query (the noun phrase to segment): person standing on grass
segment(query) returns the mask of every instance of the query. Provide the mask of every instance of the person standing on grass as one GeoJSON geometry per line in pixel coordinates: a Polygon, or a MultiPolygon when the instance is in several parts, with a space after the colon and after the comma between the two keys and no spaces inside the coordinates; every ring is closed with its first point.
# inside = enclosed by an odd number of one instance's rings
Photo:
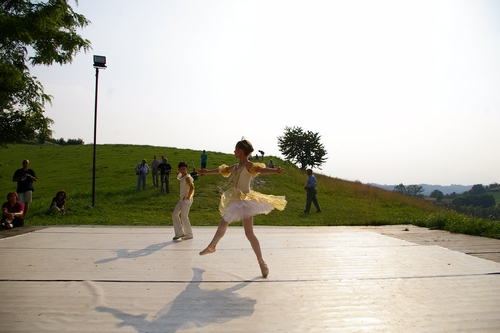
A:
{"type": "Polygon", "coordinates": [[[229,166],[223,164],[217,168],[212,170],[200,169],[199,174],[215,174],[220,173],[223,177],[228,177],[233,173],[233,188],[223,193],[221,197],[219,207],[222,217],[220,221],[216,232],[210,244],[202,251],[198,254],[205,255],[216,252],[216,246],[224,235],[229,224],[236,221],[242,220],[246,236],[249,241],[256,256],[263,277],[268,277],[269,270],[263,258],[259,242],[253,231],[253,216],[260,214],[267,214],[274,209],[283,210],[287,203],[284,196],[265,195],[250,189],[250,185],[251,179],[259,174],[281,174],[284,168],[266,168],[265,164],[261,163],[253,163],[249,161],[249,156],[254,150],[252,144],[247,140],[243,139],[237,142],[234,152],[235,157],[239,159],[239,163],[229,166]]]}
{"type": "Polygon", "coordinates": [[[136,165],[135,170],[137,177],[137,190],[141,189],[140,188],[141,182],[142,184],[142,189],[145,190],[146,186],[146,182],[147,174],[149,173],[150,169],[145,158],[144,160],[143,158],[142,162],[136,165]]]}
{"type": "Polygon", "coordinates": [[[164,156],[162,156],[162,161],[159,165],[160,174],[161,182],[161,186],[160,193],[162,194],[166,193],[170,193],[170,190],[169,175],[172,170],[172,166],[168,163],[168,159],[164,156]]]}
{"type": "MultiPolygon", "coordinates": [[[[262,160],[264,160],[264,153],[265,155],[264,151],[260,150],[257,151],[261,154],[262,160]]],[[[258,157],[257,158],[258,160],[258,157]]]]}
{"type": "Polygon", "coordinates": [[[159,171],[158,167],[160,163],[160,161],[158,160],[156,155],[153,156],[153,160],[151,163],[151,170],[153,182],[154,189],[159,187],[158,178],[158,171],[159,171]]]}
{"type": "Polygon", "coordinates": [[[32,201],[32,199],[34,188],[33,183],[37,181],[36,173],[29,167],[29,160],[26,159],[22,161],[23,168],[17,169],[14,174],[12,181],[17,183],[17,193],[19,197],[19,201],[24,203],[24,207],[23,218],[26,218],[29,209],[29,205],[32,201]]]}
{"type": "Polygon", "coordinates": [[[190,208],[193,202],[194,190],[195,190],[194,181],[190,174],[188,174],[188,166],[186,162],[179,162],[177,176],[180,182],[180,199],[173,211],[172,216],[175,234],[172,240],[177,240],[181,238],[184,240],[193,239],[193,234],[189,218],[189,214],[190,208]]]}
{"type": "Polygon", "coordinates": [[[319,203],[317,199],[317,185],[315,176],[313,174],[312,169],[307,169],[308,180],[304,188],[306,191],[306,204],[305,208],[304,213],[309,213],[310,211],[311,204],[312,202],[315,206],[318,213],[322,211],[321,210],[319,203]]]}
{"type": "Polygon", "coordinates": [[[201,167],[202,169],[206,169],[207,165],[207,163],[208,155],[207,155],[205,150],[204,149],[201,155],[200,154],[201,162],[201,167]]]}

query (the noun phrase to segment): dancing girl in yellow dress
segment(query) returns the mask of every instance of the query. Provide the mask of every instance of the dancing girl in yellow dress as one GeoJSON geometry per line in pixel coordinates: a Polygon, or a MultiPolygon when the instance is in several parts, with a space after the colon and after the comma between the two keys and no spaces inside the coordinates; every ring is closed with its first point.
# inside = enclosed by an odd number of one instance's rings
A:
{"type": "Polygon", "coordinates": [[[253,231],[253,216],[259,214],[267,214],[274,209],[283,210],[287,203],[284,196],[276,196],[263,194],[250,189],[250,185],[251,179],[259,174],[281,174],[284,169],[280,167],[274,168],[268,168],[262,163],[251,163],[248,158],[254,150],[251,143],[247,140],[243,139],[237,142],[234,153],[235,157],[239,159],[239,163],[229,166],[224,164],[215,169],[208,170],[204,169],[199,170],[199,174],[215,174],[219,173],[225,177],[233,176],[233,188],[228,190],[222,194],[219,207],[222,217],[220,221],[216,232],[211,242],[199,255],[204,255],[216,252],[216,246],[225,233],[229,224],[236,221],[242,220],[245,234],[251,245],[256,255],[263,277],[267,277],[270,272],[263,258],[259,241],[253,231]]]}

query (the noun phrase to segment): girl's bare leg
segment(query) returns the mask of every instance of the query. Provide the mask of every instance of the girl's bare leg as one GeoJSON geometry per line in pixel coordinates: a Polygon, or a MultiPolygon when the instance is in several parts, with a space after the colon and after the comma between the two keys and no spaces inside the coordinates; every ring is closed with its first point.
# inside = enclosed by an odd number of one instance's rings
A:
{"type": "Polygon", "coordinates": [[[256,255],[259,262],[263,262],[261,250],[259,241],[258,240],[253,231],[253,217],[249,217],[251,218],[245,218],[243,219],[243,223],[245,234],[251,245],[253,250],[256,255]]]}
{"type": "Polygon", "coordinates": [[[259,240],[258,240],[253,231],[253,217],[243,219],[243,224],[245,232],[245,235],[249,241],[256,256],[262,273],[263,277],[267,277],[269,270],[266,263],[262,257],[262,254],[259,240]]]}
{"type": "Polygon", "coordinates": [[[212,253],[214,253],[216,249],[216,246],[220,240],[225,234],[226,231],[229,224],[229,223],[221,219],[215,234],[212,240],[208,246],[202,251],[198,254],[200,255],[204,255],[212,253]]]}

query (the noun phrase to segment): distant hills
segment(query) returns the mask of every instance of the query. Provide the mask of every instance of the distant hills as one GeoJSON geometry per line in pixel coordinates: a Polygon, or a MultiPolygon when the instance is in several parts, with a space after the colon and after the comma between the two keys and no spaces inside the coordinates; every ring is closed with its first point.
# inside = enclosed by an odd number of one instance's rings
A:
{"type": "MultiPolygon", "coordinates": [[[[426,197],[430,195],[432,191],[437,190],[441,191],[444,195],[454,193],[460,194],[471,189],[473,185],[458,185],[454,184],[447,186],[438,185],[420,184],[416,184],[420,186],[424,189],[423,193],[426,197]]],[[[369,185],[385,189],[391,191],[393,190],[395,186],[400,184],[390,185],[384,185],[373,183],[367,183],[369,185]]],[[[404,184],[407,185],[409,184],[404,184]]]]}

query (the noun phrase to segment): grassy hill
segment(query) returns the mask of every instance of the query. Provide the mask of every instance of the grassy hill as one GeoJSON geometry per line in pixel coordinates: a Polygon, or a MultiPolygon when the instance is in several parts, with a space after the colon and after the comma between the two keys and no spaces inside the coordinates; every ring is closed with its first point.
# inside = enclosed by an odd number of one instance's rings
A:
{"type": "MultiPolygon", "coordinates": [[[[164,147],[129,145],[97,145],[95,208],[90,208],[92,201],[92,173],[93,145],[73,146],[34,145],[18,144],[1,150],[0,165],[0,194],[4,196],[10,191],[16,191],[16,183],[12,182],[12,176],[15,170],[22,167],[22,159],[29,159],[31,168],[35,170],[38,180],[35,184],[34,198],[25,224],[35,225],[171,225],[171,213],[178,200],[179,184],[175,176],[171,175],[171,194],[163,195],[152,187],[152,180],[149,174],[146,191],[136,191],[136,176],[133,168],[144,158],[151,162],[153,155],[165,155],[175,171],[180,161],[187,161],[190,167],[199,167],[201,151],[164,147]],[[67,190],[68,198],[66,206],[70,210],[65,214],[53,215],[47,213],[52,198],[59,189],[67,190]]],[[[465,217],[442,209],[428,202],[357,182],[351,182],[316,174],[318,185],[318,197],[323,213],[304,214],[306,173],[294,165],[269,155],[264,162],[272,158],[276,164],[285,168],[283,175],[260,175],[254,180],[253,188],[263,193],[286,196],[288,203],[284,212],[275,211],[255,218],[256,225],[307,226],[358,225],[412,224],[500,238],[498,224],[465,217]]],[[[231,180],[217,175],[203,175],[195,183],[196,189],[194,203],[191,209],[190,218],[193,225],[217,225],[220,218],[217,208],[221,192],[231,186],[231,180]]],[[[223,163],[230,164],[237,162],[233,155],[219,152],[207,152],[209,156],[207,168],[214,168],[223,163]]]]}

